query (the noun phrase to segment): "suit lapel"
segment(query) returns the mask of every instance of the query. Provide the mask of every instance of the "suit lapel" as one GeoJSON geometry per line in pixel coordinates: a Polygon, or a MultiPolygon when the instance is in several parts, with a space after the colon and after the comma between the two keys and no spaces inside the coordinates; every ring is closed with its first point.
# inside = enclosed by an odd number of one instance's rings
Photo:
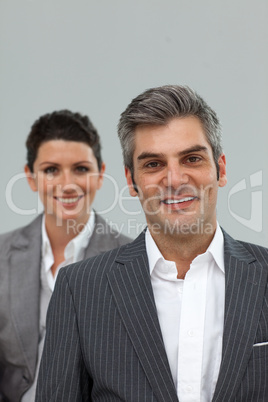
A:
{"type": "Polygon", "coordinates": [[[155,305],[149,272],[147,256],[145,248],[144,233],[142,233],[136,240],[127,247],[126,251],[117,258],[118,265],[108,274],[108,279],[115,301],[123,322],[137,354],[143,367],[144,371],[156,397],[159,402],[173,402],[178,401],[174,384],[172,378],[163,342],[155,305]]]}
{"type": "Polygon", "coordinates": [[[13,241],[11,253],[10,268],[10,291],[11,297],[10,301],[12,318],[17,336],[20,342],[22,361],[26,363],[33,378],[35,371],[38,347],[39,327],[39,307],[40,279],[41,243],[41,217],[39,217],[33,223],[17,234],[13,241]]]}
{"type": "Polygon", "coordinates": [[[246,369],[247,363],[250,357],[252,350],[259,320],[267,279],[267,275],[260,264],[256,261],[255,257],[251,254],[239,243],[233,240],[225,232],[225,274],[226,280],[225,303],[225,314],[222,357],[222,362],[214,395],[213,402],[230,401],[234,399],[236,393],[246,369]]]}

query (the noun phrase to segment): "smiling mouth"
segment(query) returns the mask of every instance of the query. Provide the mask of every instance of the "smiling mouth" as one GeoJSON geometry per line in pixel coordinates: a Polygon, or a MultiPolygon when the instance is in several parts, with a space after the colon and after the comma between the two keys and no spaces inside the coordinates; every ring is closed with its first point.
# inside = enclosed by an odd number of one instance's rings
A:
{"type": "Polygon", "coordinates": [[[55,197],[56,200],[62,203],[67,204],[71,204],[76,203],[84,196],[82,195],[74,197],[71,198],[69,196],[68,198],[60,197],[55,197]]]}
{"type": "Polygon", "coordinates": [[[186,198],[176,199],[166,199],[161,202],[165,204],[165,205],[169,205],[180,204],[187,202],[192,201],[198,198],[196,197],[184,197],[186,198]]]}

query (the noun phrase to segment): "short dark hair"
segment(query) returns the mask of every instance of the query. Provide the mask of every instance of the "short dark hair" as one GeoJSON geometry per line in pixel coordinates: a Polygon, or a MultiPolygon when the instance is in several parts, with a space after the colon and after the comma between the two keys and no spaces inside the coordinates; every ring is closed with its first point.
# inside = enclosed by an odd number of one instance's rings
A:
{"type": "Polygon", "coordinates": [[[221,140],[221,126],[216,113],[196,92],[187,86],[170,85],[153,88],[147,90],[140,95],[133,99],[121,116],[118,126],[118,134],[121,144],[125,166],[129,168],[133,175],[133,157],[135,145],[135,130],[138,126],[149,125],[166,125],[172,118],[181,118],[189,116],[194,116],[198,118],[203,126],[206,137],[212,148],[213,156],[217,168],[218,178],[219,174],[218,158],[223,151],[221,140]]]}
{"type": "Polygon", "coordinates": [[[96,158],[99,171],[101,168],[102,163],[100,138],[96,129],[93,125],[88,116],[84,115],[84,116],[79,113],[74,113],[68,110],[62,110],[56,111],[44,115],[34,122],[26,141],[27,155],[27,165],[33,173],[33,166],[36,159],[39,148],[42,143],[52,140],[61,140],[81,142],[88,144],[91,147],[96,158]]]}

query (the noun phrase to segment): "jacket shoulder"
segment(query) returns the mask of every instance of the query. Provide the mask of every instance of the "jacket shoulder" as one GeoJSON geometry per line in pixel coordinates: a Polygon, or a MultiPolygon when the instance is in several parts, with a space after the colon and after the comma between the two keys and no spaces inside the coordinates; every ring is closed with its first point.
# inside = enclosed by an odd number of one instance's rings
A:
{"type": "Polygon", "coordinates": [[[96,239],[94,240],[100,242],[105,243],[105,247],[106,249],[104,251],[119,247],[126,244],[130,243],[133,239],[123,234],[116,228],[111,225],[102,218],[99,214],[95,212],[95,224],[94,233],[98,240],[96,239]],[[107,249],[106,247],[107,244],[107,249]]]}
{"type": "Polygon", "coordinates": [[[36,237],[37,233],[41,233],[41,229],[42,215],[40,215],[27,225],[8,232],[0,235],[0,253],[2,257],[4,252],[5,255],[13,244],[14,247],[20,247],[26,244],[27,240],[29,236],[36,237]]]}
{"type": "Polygon", "coordinates": [[[248,260],[248,261],[254,259],[260,262],[264,263],[264,265],[268,266],[268,248],[255,244],[248,242],[237,240],[233,238],[221,227],[224,237],[224,251],[225,255],[235,256],[237,259],[248,260]]]}
{"type": "Polygon", "coordinates": [[[8,251],[12,243],[14,243],[14,239],[15,239],[24,233],[23,232],[23,231],[25,227],[21,227],[21,228],[16,229],[6,233],[0,235],[0,254],[5,253],[8,251]]]}
{"type": "Polygon", "coordinates": [[[267,266],[267,270],[268,268],[268,248],[251,243],[240,241],[238,242],[249,251],[256,259],[257,260],[267,266]]]}

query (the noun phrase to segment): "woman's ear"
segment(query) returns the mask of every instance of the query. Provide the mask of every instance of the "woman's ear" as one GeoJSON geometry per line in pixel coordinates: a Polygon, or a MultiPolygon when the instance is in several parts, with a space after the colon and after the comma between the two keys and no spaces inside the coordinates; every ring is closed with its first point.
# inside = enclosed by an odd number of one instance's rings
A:
{"type": "Polygon", "coordinates": [[[98,188],[99,190],[102,186],[103,182],[103,177],[105,172],[106,166],[104,162],[102,162],[101,168],[99,172],[98,184],[98,188]]]}
{"type": "Polygon", "coordinates": [[[32,191],[38,191],[37,181],[36,174],[32,172],[31,171],[28,165],[25,165],[24,170],[28,183],[32,191]]]}

